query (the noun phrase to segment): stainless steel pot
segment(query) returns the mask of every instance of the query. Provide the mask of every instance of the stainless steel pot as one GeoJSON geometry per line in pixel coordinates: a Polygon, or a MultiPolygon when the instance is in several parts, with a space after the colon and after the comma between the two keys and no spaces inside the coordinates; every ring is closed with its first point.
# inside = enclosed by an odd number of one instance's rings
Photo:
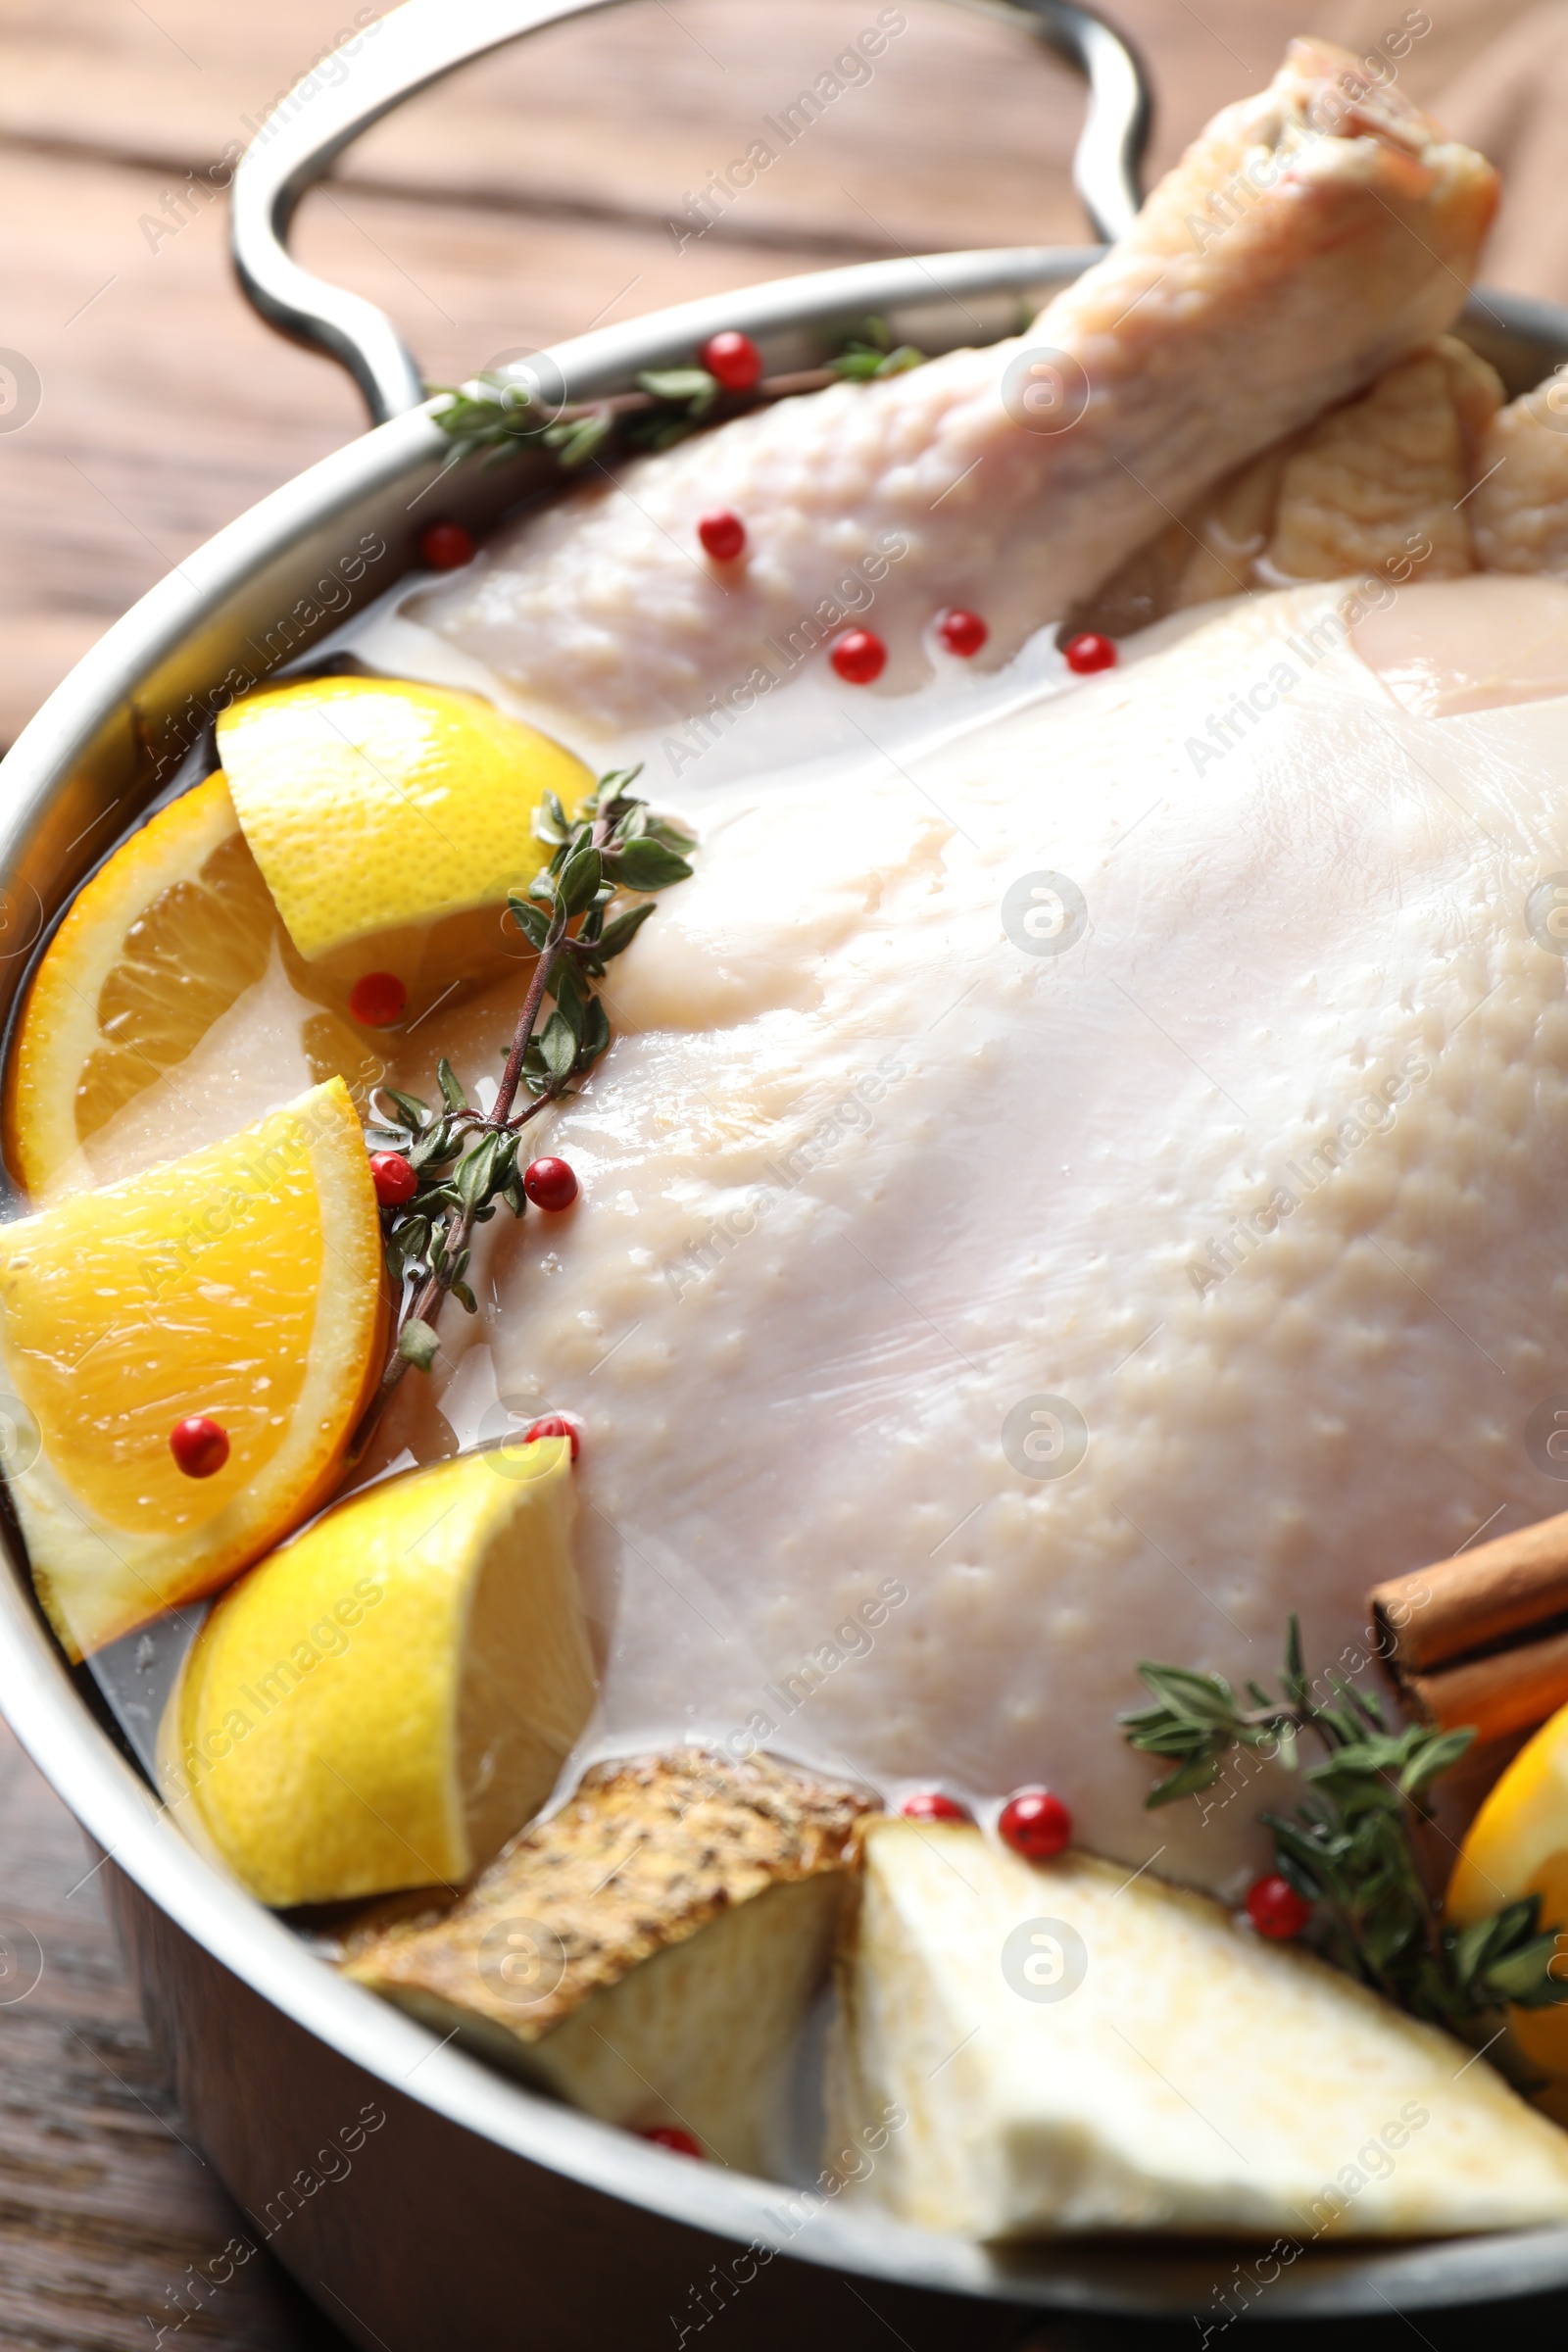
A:
{"type": "MultiPolygon", "coordinates": [[[[1047,2307],[1152,2316],[1306,2318],[1519,2296],[1568,2282],[1568,2230],[1382,2250],[1308,2251],[1265,2283],[1226,2249],[1180,2243],[1071,2243],[1004,2253],[913,2231],[659,2150],[514,2086],[338,1977],[189,1846],[166,1815],[85,1673],[71,1674],[41,1622],[14,1538],[0,1579],[0,1706],[107,1861],[103,1875],[188,2124],[270,2248],[356,2343],[400,2352],[450,2342],[527,2342],[549,2352],[695,2339],[712,2326],[751,2347],[861,2344],[887,2328],[908,2347],[1014,2344],[1047,2307]]],[[[0,1014],[13,1008],[32,952],[108,843],[191,766],[213,710],[307,650],[407,569],[448,445],[423,412],[418,371],[385,316],[297,268],[281,242],[300,196],[345,146],[403,97],[507,39],[613,0],[412,0],[360,42],[336,90],[304,83],[276,111],[234,180],[234,233],[240,279],[267,318],[351,368],[378,427],[281,489],[203,546],[120,621],[51,698],[4,761],[0,808],[0,1014]]],[[[625,387],[639,368],[684,362],[709,333],[738,325],[760,339],[775,368],[816,363],[869,311],[929,352],[1000,334],[1094,258],[1094,250],[1025,248],[935,256],[796,277],[585,335],[548,355],[574,398],[625,387]]],[[[988,10],[1039,35],[1085,72],[1092,96],[1075,179],[1098,233],[1114,236],[1134,212],[1149,105],[1137,60],[1102,24],[1058,0],[988,10]]],[[[1471,302],[1461,329],[1519,392],[1568,358],[1568,313],[1493,294],[1471,302]]],[[[526,453],[489,470],[468,464],[445,477],[441,510],[483,528],[539,484],[543,462],[526,453]]],[[[213,2247],[212,2280],[241,2256],[213,2247]]]]}

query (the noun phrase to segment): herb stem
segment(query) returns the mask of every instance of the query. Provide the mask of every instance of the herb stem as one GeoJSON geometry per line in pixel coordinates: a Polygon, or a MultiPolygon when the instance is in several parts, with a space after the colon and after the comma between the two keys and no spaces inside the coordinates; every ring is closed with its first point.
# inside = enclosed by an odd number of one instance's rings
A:
{"type": "MultiPolygon", "coordinates": [[[[823,389],[842,379],[832,368],[824,367],[762,378],[747,392],[727,394],[713,404],[714,420],[769,404],[777,400],[823,389]]],[[[667,398],[643,389],[606,396],[598,401],[567,404],[552,412],[551,422],[565,423],[596,416],[621,416],[647,413],[669,406],[667,398]]]]}
{"type": "Polygon", "coordinates": [[[470,1312],[475,1302],[463,1280],[475,1225],[503,1192],[518,1215],[524,1206],[514,1141],[534,1118],[562,1098],[610,1042],[602,1010],[596,1037],[583,1028],[587,986],[635,934],[641,915],[619,919],[606,935],[603,910],[618,886],[653,892],[692,870],[669,845],[689,840],[666,826],[649,836],[646,807],[624,791],[636,770],[603,778],[599,796],[573,826],[554,800],[544,837],[558,845],[539,895],[554,901],[546,923],[542,906],[511,902],[538,955],[514,1031],[496,1099],[487,1114],[471,1109],[446,1063],[440,1065],[445,1108],[433,1115],[413,1099],[389,1096],[402,1118],[415,1122],[409,1141],[427,1195],[405,1212],[420,1221],[417,1258],[390,1247],[395,1264],[420,1275],[411,1296],[401,1300],[380,1381],[355,1434],[349,1458],[358,1459],[413,1361],[428,1369],[441,1303],[455,1287],[470,1312]],[[536,1062],[529,1059],[546,994],[558,1000],[536,1062]],[[552,1052],[552,1031],[567,1032],[566,1059],[552,1052]],[[525,1076],[532,1098],[520,1111],[514,1109],[525,1076]],[[437,1209],[444,1210],[440,1240],[428,1248],[437,1209]],[[585,915],[578,938],[570,935],[574,910],[585,915]],[[413,1353],[405,1348],[415,1326],[423,1326],[413,1353]],[[586,874],[587,901],[571,877],[586,874]]]}
{"type": "Polygon", "coordinates": [[[827,365],[767,375],[744,390],[725,387],[704,367],[644,370],[635,389],[551,407],[504,372],[480,374],[477,392],[458,386],[428,386],[427,391],[445,394],[445,404],[433,412],[435,422],[453,443],[447,465],[457,464],[468,449],[488,448],[499,455],[525,443],[544,446],[567,472],[580,466],[624,424],[626,441],[660,449],[702,427],[721,423],[783,399],[816,392],[842,381],[866,381],[921,365],[924,355],[908,344],[894,348],[886,320],[872,318],[827,365]]]}
{"type": "MultiPolygon", "coordinates": [[[[1293,1813],[1264,1811],[1257,1818],[1273,1838],[1276,1870],[1316,1909],[1321,1946],[1338,1965],[1403,2008],[1489,2049],[1511,2008],[1541,2008],[1568,2000],[1568,1984],[1550,1976],[1558,1945],[1554,1925],[1543,1924],[1539,1893],[1502,1903],[1496,1913],[1460,1929],[1444,1918],[1430,1789],[1467,1753],[1475,1733],[1390,1721],[1381,1701],[1335,1668],[1309,1682],[1302,1663],[1298,1625],[1290,1619],[1279,1703],[1257,1683],[1248,1684],[1249,1707],[1221,1675],[1145,1660],[1139,1671],[1157,1703],[1121,1719],[1132,1745],[1162,1760],[1166,1775],[1145,1801],[1155,1806],[1201,1795],[1219,1780],[1222,1761],[1234,1746],[1279,1760],[1305,1783],[1293,1813]],[[1310,1729],[1323,1750],[1323,1761],[1301,1766],[1295,1736],[1310,1729]]],[[[1492,2063],[1516,2070],[1519,2061],[1505,2050],[1492,2063]]]]}
{"type": "MultiPolygon", "coordinates": [[[[489,1114],[471,1125],[499,1133],[517,1132],[559,1096],[559,1084],[531,1103],[514,1122],[510,1116],[521,1076],[523,1062],[547,987],[564,947],[566,922],[564,910],[557,909],[550,937],[540,955],[517,1021],[495,1103],[489,1114]]],[[[402,1333],[412,1321],[431,1323],[451,1283],[433,1270],[395,1317],[388,1356],[377,1390],[357,1430],[352,1450],[356,1459],[361,1453],[410,1366],[411,1359],[401,1352],[402,1333]]],[[[444,1264],[453,1267],[471,1237],[474,1209],[454,1209],[443,1239],[444,1264]]]]}
{"type": "MultiPolygon", "coordinates": [[[[568,917],[559,902],[514,1036],[497,1098],[486,1123],[497,1130],[506,1130],[520,1079],[527,1048],[546,990],[567,944],[568,917]]],[[[612,832],[621,805],[616,799],[595,820],[591,837],[592,848],[602,851],[612,832]]],[[[535,1102],[514,1125],[516,1130],[560,1091],[558,1087],[535,1102]]]]}

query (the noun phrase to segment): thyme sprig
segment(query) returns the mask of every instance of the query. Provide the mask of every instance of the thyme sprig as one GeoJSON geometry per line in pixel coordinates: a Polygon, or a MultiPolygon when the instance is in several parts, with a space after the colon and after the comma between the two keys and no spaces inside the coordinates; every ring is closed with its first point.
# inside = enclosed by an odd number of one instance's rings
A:
{"type": "Polygon", "coordinates": [[[564,471],[580,467],[615,435],[624,446],[665,449],[710,422],[776,400],[821,389],[840,380],[864,381],[899,373],[922,364],[925,355],[909,344],[894,346],[886,320],[870,317],[826,366],[765,377],[747,393],[730,393],[701,366],[640,371],[635,390],[559,407],[540,403],[520,381],[504,371],[484,371],[474,380],[485,389],[477,395],[458,386],[428,386],[428,392],[447,396],[433,418],[454,445],[448,465],[472,450],[488,450],[495,461],[521,445],[535,444],[551,452],[564,471]]]}
{"type": "Polygon", "coordinates": [[[652,895],[690,876],[692,839],[628,791],[640,770],[610,771],[573,820],[554,794],[546,794],[533,829],[553,854],[523,894],[509,894],[508,910],[539,956],[511,1044],[496,1100],[487,1112],[471,1104],[445,1056],[438,1064],[439,1107],[387,1086],[379,1088],[367,1140],[371,1151],[394,1150],[407,1156],[418,1181],[410,1200],[381,1212],[388,1265],[400,1301],[390,1352],[378,1390],[356,1437],[359,1449],[411,1364],[427,1372],[438,1350],[437,1318],[448,1294],[472,1314],[478,1305],[467,1279],[473,1230],[504,1205],[520,1218],[527,1206],[519,1143],[525,1128],[547,1108],[574,1092],[612,1043],[609,1019],[596,986],[655,909],[652,895]],[[638,903],[615,906],[628,892],[638,903]],[[540,1024],[547,996],[553,1008],[540,1024]]]}
{"type": "Polygon", "coordinates": [[[1469,1728],[1444,1732],[1417,1724],[1392,1726],[1380,1699],[1332,1669],[1314,1687],[1304,1672],[1298,1622],[1290,1617],[1280,1698],[1250,1681],[1246,1706],[1223,1676],[1144,1661],[1138,1669],[1157,1703],[1120,1718],[1132,1747],[1170,1761],[1172,1768],[1145,1801],[1153,1808],[1213,1787],[1227,1751],[1239,1746],[1301,1772],[1307,1791],[1291,1817],[1264,1811],[1258,1818],[1274,1835],[1276,1870],[1314,1907],[1314,1935],[1331,1960],[1410,2012],[1479,2042],[1499,2030],[1505,2005],[1534,2009],[1568,2002],[1568,1984],[1552,1974],[1558,1935],[1541,1924],[1539,1894],[1522,1898],[1465,1929],[1446,1925],[1422,1868],[1422,1848],[1432,1830],[1431,1788],[1465,1755],[1476,1736],[1469,1728]],[[1324,1760],[1301,1767],[1298,1742],[1308,1733],[1323,1746],[1324,1760]]]}

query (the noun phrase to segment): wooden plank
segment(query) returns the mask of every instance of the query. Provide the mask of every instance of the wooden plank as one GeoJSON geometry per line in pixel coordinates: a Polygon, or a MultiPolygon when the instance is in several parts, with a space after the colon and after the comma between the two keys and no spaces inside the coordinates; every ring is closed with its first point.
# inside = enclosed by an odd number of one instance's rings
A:
{"type": "MultiPolygon", "coordinates": [[[[1082,234],[1066,172],[1081,101],[1070,76],[1011,30],[932,0],[913,0],[868,82],[846,88],[709,230],[682,243],[663,225],[755,130],[877,17],[870,0],[800,0],[787,12],[737,0],[680,0],[563,26],[469,70],[371,134],[348,160],[345,180],[309,200],[297,240],[310,265],[384,303],[437,379],[469,371],[495,353],[578,331],[586,323],[858,254],[1082,234]]],[[[0,736],[5,742],[110,620],[212,530],[359,427],[356,396],[326,366],[273,340],[248,315],[227,276],[222,199],[178,201],[182,175],[219,160],[312,60],[354,27],[346,0],[279,0],[266,11],[214,10],[209,0],[61,0],[48,14],[9,0],[0,7],[0,190],[17,226],[6,265],[6,337],[41,373],[44,405],[24,431],[0,433],[0,736]]],[[[1123,14],[1164,92],[1157,155],[1167,159],[1217,103],[1265,79],[1297,16],[1297,0],[1206,0],[1201,13],[1164,0],[1130,0],[1123,14]]],[[[1444,78],[1484,34],[1517,17],[1524,0],[1457,0],[1400,69],[1412,90],[1444,78]]],[[[1343,0],[1329,28],[1365,46],[1397,22],[1397,12],[1343,0]]]]}
{"type": "MultiPolygon", "coordinates": [[[[752,241],[818,237],[838,250],[871,252],[1081,233],[1065,173],[1081,106],[1076,81],[1040,47],[1014,32],[932,0],[882,10],[900,30],[876,32],[879,0],[799,0],[788,10],[760,10],[740,0],[684,0],[680,8],[631,8],[549,31],[466,71],[368,136],[346,170],[389,184],[660,223],[754,139],[778,155],[733,211],[736,231],[752,241]],[[821,117],[806,130],[764,126],[806,90],[821,117]],[[881,56],[854,53],[866,32],[881,56]]],[[[344,1],[295,0],[220,24],[201,0],[164,0],[156,25],[103,0],[73,0],[17,47],[0,93],[0,130],[203,167],[249,137],[268,106],[351,19],[344,1]],[[80,87],[81,43],[110,33],[114,68],[80,87]]]]}
{"type": "MultiPolygon", "coordinates": [[[[0,742],[6,741],[110,621],[221,524],[364,427],[360,398],[338,369],[269,333],[244,306],[227,271],[225,216],[215,204],[153,252],[137,225],[160,192],[152,175],[0,149],[0,206],[24,228],[9,254],[5,336],[40,372],[43,404],[24,430],[0,434],[0,742]]],[[[434,379],[467,372],[503,348],[547,343],[577,331],[597,315],[620,315],[816,264],[812,256],[710,243],[680,257],[659,229],[558,220],[519,231],[511,218],[366,196],[345,188],[318,200],[298,241],[307,264],[382,301],[399,319],[434,379]]]]}
{"type": "Polygon", "coordinates": [[[190,2284],[247,2225],[197,2151],[184,2142],[122,1966],[79,1831],[8,1732],[0,1725],[0,1848],[5,1858],[0,1912],[0,2330],[7,2346],[34,2352],[149,2352],[162,2326],[167,2341],[223,2346],[226,2352],[283,2352],[286,2347],[342,2345],[265,2254],[235,2270],[231,2281],[202,2296],[190,2284]]]}
{"type": "MultiPolygon", "coordinates": [[[[815,237],[876,251],[1079,235],[1066,172],[1081,107],[1076,81],[1028,36],[938,0],[798,0],[786,11],[744,0],[662,0],[550,29],[453,77],[367,136],[343,168],[383,184],[662,221],[755,136],[780,153],[729,212],[730,225],[750,240],[815,237]],[[884,12],[907,24],[837,97],[804,135],[782,142],[765,124],[850,52],[884,12]]],[[[60,0],[46,18],[9,0],[0,15],[8,68],[0,88],[0,132],[201,170],[247,142],[272,103],[337,40],[360,38],[348,0],[281,0],[265,11],[215,11],[208,0],[162,0],[155,16],[117,0],[60,0]]],[[[1161,103],[1154,162],[1162,170],[1215,106],[1265,82],[1303,21],[1360,50],[1382,44],[1407,14],[1387,0],[1344,0],[1310,13],[1294,0],[1129,0],[1115,13],[1148,60],[1161,103]]],[[[1402,85],[1426,99],[1529,7],[1528,0],[1451,0],[1399,63],[1402,85]]]]}

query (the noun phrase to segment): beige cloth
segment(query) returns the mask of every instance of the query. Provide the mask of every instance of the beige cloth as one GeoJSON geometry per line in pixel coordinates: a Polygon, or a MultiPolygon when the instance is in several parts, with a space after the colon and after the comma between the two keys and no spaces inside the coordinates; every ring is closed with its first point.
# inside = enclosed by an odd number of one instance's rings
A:
{"type": "MultiPolygon", "coordinates": [[[[1520,7],[1505,0],[1437,0],[1429,10],[1408,12],[1432,17],[1432,31],[1414,40],[1400,73],[1401,83],[1456,137],[1484,152],[1501,171],[1504,190],[1501,212],[1483,259],[1482,282],[1568,303],[1568,176],[1563,168],[1568,136],[1568,0],[1520,7]]],[[[1406,12],[1395,5],[1374,11],[1358,0],[1338,37],[1363,35],[1375,45],[1387,25],[1397,25],[1406,12]]]]}
{"type": "Polygon", "coordinates": [[[1503,207],[1483,261],[1486,283],[1568,302],[1568,176],[1562,168],[1568,136],[1568,4],[1563,0],[1545,0],[1486,46],[1433,100],[1433,110],[1454,134],[1487,154],[1503,171],[1503,207]]]}
{"type": "Polygon", "coordinates": [[[1452,134],[1484,151],[1504,174],[1504,202],[1482,267],[1484,283],[1568,303],[1568,0],[1428,0],[1423,8],[1398,0],[1323,0],[1314,8],[1294,0],[1204,0],[1196,10],[1182,0],[1110,0],[1111,12],[1142,47],[1153,73],[1158,98],[1154,169],[1168,165],[1224,99],[1266,83],[1290,36],[1318,32],[1366,58],[1392,60],[1398,87],[1437,117],[1452,134]]]}

